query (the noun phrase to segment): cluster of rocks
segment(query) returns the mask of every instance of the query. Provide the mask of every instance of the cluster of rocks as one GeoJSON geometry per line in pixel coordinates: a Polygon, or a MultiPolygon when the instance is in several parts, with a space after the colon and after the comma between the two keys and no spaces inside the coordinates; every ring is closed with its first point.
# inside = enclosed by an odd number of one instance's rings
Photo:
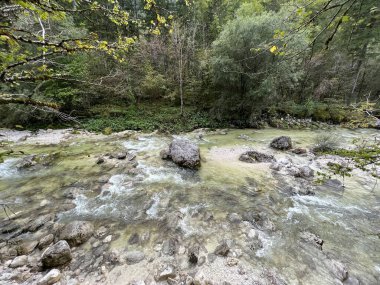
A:
{"type": "Polygon", "coordinates": [[[35,169],[48,166],[50,166],[57,161],[56,160],[60,157],[60,153],[58,152],[52,152],[54,153],[44,154],[28,155],[24,157],[19,161],[17,162],[16,167],[16,168],[20,170],[29,169],[37,170],[35,169]]]}
{"type": "Polygon", "coordinates": [[[119,151],[121,152],[108,153],[104,155],[97,158],[96,163],[97,164],[102,164],[110,160],[118,160],[123,161],[132,162],[135,160],[136,156],[135,154],[125,151],[119,151]]]}

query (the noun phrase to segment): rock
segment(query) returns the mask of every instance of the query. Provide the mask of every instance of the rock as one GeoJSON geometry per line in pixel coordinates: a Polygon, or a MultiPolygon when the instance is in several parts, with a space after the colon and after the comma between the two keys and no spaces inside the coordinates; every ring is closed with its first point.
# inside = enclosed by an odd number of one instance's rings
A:
{"type": "Polygon", "coordinates": [[[198,146],[194,143],[186,139],[182,138],[177,138],[172,141],[169,147],[169,155],[172,160],[177,164],[183,167],[188,168],[195,169],[200,166],[200,151],[198,146]]]}
{"type": "Polygon", "coordinates": [[[40,239],[39,243],[38,244],[38,248],[41,249],[45,248],[46,247],[52,243],[54,239],[54,235],[52,234],[48,234],[50,235],[47,235],[40,239]]]}
{"type": "Polygon", "coordinates": [[[308,166],[302,166],[295,172],[294,176],[296,177],[305,178],[310,178],[314,176],[314,170],[312,169],[308,166]]]}
{"type": "Polygon", "coordinates": [[[115,154],[115,158],[120,159],[118,160],[122,160],[126,159],[127,153],[123,152],[120,152],[115,154]]]}
{"type": "Polygon", "coordinates": [[[216,247],[214,251],[215,254],[221,256],[225,256],[223,257],[227,256],[230,251],[230,247],[228,246],[227,242],[224,241],[216,247]]]}
{"type": "Polygon", "coordinates": [[[108,182],[110,178],[110,176],[108,175],[104,175],[98,178],[98,183],[104,184],[108,182]]]}
{"type": "Polygon", "coordinates": [[[327,263],[327,265],[331,273],[342,282],[348,279],[348,272],[347,268],[344,264],[339,261],[335,260],[329,260],[327,263]]]}
{"type": "Polygon", "coordinates": [[[376,119],[375,123],[374,124],[374,128],[379,129],[380,129],[380,119],[376,119]]]}
{"type": "Polygon", "coordinates": [[[160,155],[161,159],[165,160],[169,160],[171,158],[169,154],[169,150],[165,149],[160,151],[160,155]]]}
{"type": "Polygon", "coordinates": [[[10,263],[9,267],[11,268],[15,268],[23,266],[27,264],[28,262],[28,257],[25,255],[20,255],[22,256],[18,256],[10,263]]]}
{"type": "Polygon", "coordinates": [[[46,215],[40,216],[32,222],[28,229],[29,231],[34,232],[38,230],[40,228],[46,224],[50,221],[54,220],[55,215],[53,214],[48,214],[46,215]]]}
{"type": "Polygon", "coordinates": [[[272,140],[271,144],[270,142],[270,147],[271,147],[278,150],[288,150],[292,148],[292,142],[290,137],[286,136],[280,136],[282,137],[278,137],[272,140]]]}
{"type": "Polygon", "coordinates": [[[273,156],[271,155],[269,155],[255,151],[248,151],[244,153],[239,157],[240,162],[241,161],[250,163],[261,162],[272,162],[275,160],[273,156]]]}
{"type": "Polygon", "coordinates": [[[301,239],[306,242],[313,245],[314,246],[319,249],[322,250],[322,246],[324,242],[320,237],[312,233],[308,232],[302,232],[300,235],[301,239]]]}
{"type": "Polygon", "coordinates": [[[166,264],[162,269],[157,272],[156,277],[155,279],[158,281],[164,281],[170,278],[175,278],[176,276],[176,271],[174,266],[170,264],[166,264]]]}
{"type": "Polygon", "coordinates": [[[63,197],[69,199],[74,199],[78,197],[81,191],[81,188],[74,187],[70,187],[66,189],[63,192],[63,197]]]}
{"type": "Polygon", "coordinates": [[[136,157],[136,155],[134,154],[128,154],[126,158],[127,158],[128,161],[133,161],[136,157]]]}
{"type": "Polygon", "coordinates": [[[58,266],[63,265],[71,261],[72,257],[71,250],[69,245],[65,240],[61,240],[49,247],[43,252],[41,259],[42,263],[45,268],[49,268],[58,266]]]}
{"type": "Polygon", "coordinates": [[[170,240],[166,240],[163,244],[162,249],[163,254],[171,256],[175,254],[177,251],[177,245],[178,243],[176,239],[172,238],[168,239],[170,240]]]}
{"type": "Polygon", "coordinates": [[[71,246],[76,246],[81,244],[85,242],[92,236],[94,229],[92,223],[85,221],[74,221],[64,226],[60,235],[60,239],[62,240],[66,240],[69,244],[71,246]]]}
{"type": "Polygon", "coordinates": [[[302,148],[296,148],[292,150],[292,153],[299,155],[304,154],[308,153],[307,152],[307,150],[302,148]]]}
{"type": "Polygon", "coordinates": [[[52,269],[43,277],[39,280],[38,279],[37,285],[50,285],[56,283],[60,280],[62,276],[60,270],[56,269],[52,269]]]}
{"type": "Polygon", "coordinates": [[[38,241],[34,241],[32,240],[30,241],[25,241],[20,244],[16,245],[17,255],[25,255],[30,253],[37,247],[38,243],[38,241]]]}
{"type": "Polygon", "coordinates": [[[212,253],[209,253],[207,256],[207,258],[209,262],[209,263],[213,263],[217,257],[216,254],[212,253]]]}
{"type": "Polygon", "coordinates": [[[342,182],[340,180],[336,179],[329,179],[325,181],[324,182],[322,186],[333,190],[339,192],[340,192],[344,191],[344,187],[342,182]]]}
{"type": "Polygon", "coordinates": [[[110,243],[112,240],[112,235],[109,235],[103,239],[103,243],[110,243]]]}
{"type": "Polygon", "coordinates": [[[230,213],[229,215],[228,213],[227,219],[232,223],[239,223],[242,221],[242,217],[239,214],[235,213],[230,213]]]}
{"type": "Polygon", "coordinates": [[[105,162],[105,159],[102,157],[99,157],[98,159],[97,157],[96,164],[100,165],[98,164],[101,164],[105,162]]]}
{"type": "Polygon", "coordinates": [[[127,264],[133,264],[141,262],[145,257],[145,254],[143,252],[139,251],[131,251],[126,253],[125,257],[127,264]]]}
{"type": "Polygon", "coordinates": [[[139,233],[135,233],[133,234],[132,234],[128,240],[128,243],[132,245],[133,244],[138,244],[140,240],[140,238],[138,234],[139,233]]]}
{"type": "Polygon", "coordinates": [[[188,259],[191,264],[196,264],[198,263],[198,259],[197,255],[193,252],[192,251],[189,255],[189,258],[188,259]]]}
{"type": "Polygon", "coordinates": [[[236,258],[227,258],[226,265],[232,267],[232,266],[236,266],[239,262],[240,261],[236,258]]]}

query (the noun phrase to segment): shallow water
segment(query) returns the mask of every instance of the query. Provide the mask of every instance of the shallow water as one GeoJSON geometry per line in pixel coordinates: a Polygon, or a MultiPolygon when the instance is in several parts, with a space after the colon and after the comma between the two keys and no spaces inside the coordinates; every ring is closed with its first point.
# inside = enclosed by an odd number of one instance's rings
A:
{"type": "MultiPolygon", "coordinates": [[[[380,268],[380,188],[370,176],[358,171],[353,177],[347,178],[345,191],[341,192],[322,187],[312,196],[289,195],[284,189],[293,183],[294,177],[283,176],[271,170],[268,163],[250,164],[239,161],[239,155],[250,148],[274,155],[276,159],[291,158],[295,164],[308,165],[316,170],[320,162],[309,156],[302,157],[289,152],[274,151],[267,146],[273,138],[282,135],[290,135],[296,147],[310,148],[315,137],[323,133],[318,131],[279,130],[275,129],[255,130],[246,129],[221,132],[190,133],[182,135],[200,144],[202,165],[199,171],[185,170],[171,163],[160,159],[159,152],[170,143],[171,138],[156,134],[146,135],[137,133],[127,138],[81,138],[55,145],[15,144],[11,147],[16,151],[21,150],[28,154],[50,153],[59,151],[60,156],[53,164],[34,171],[17,170],[15,165],[22,155],[10,158],[0,165],[0,200],[21,203],[14,206],[14,211],[23,212],[25,204],[36,212],[42,211],[40,204],[44,199],[52,203],[65,203],[64,190],[71,186],[80,187],[84,189],[73,201],[75,205],[66,211],[57,210],[51,205],[51,211],[58,211],[58,216],[61,221],[81,219],[93,220],[97,225],[112,225],[115,238],[110,247],[122,251],[132,233],[149,233],[149,242],[142,246],[128,245],[129,249],[135,247],[148,252],[155,252],[154,247],[169,237],[175,237],[185,246],[195,242],[201,244],[208,252],[212,252],[218,243],[224,239],[233,240],[238,257],[255,268],[274,268],[288,284],[335,284],[336,278],[332,272],[329,260],[339,260],[347,266],[350,275],[365,284],[379,284],[380,268]],[[135,172],[128,172],[124,166],[96,165],[95,160],[100,155],[117,150],[126,150],[136,155],[137,166],[135,172]],[[237,224],[229,222],[227,215],[232,213],[242,216],[248,213],[258,214],[263,218],[264,224],[254,226],[260,246],[252,247],[247,235],[247,224],[237,224]],[[305,231],[315,233],[324,240],[323,251],[300,241],[300,233],[305,231]],[[171,214],[178,216],[178,222],[174,228],[167,224],[171,214]],[[98,178],[104,175],[110,176],[107,184],[98,183],[98,178]],[[210,220],[203,218],[210,213],[214,217],[210,220]]],[[[352,147],[352,139],[361,137],[370,138],[379,134],[373,130],[348,130],[337,128],[333,135],[339,136],[342,147],[352,147]]]]}

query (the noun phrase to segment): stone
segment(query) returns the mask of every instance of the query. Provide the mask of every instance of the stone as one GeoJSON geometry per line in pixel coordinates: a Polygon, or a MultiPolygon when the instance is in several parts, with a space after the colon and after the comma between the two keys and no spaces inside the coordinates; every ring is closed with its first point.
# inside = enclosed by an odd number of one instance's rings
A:
{"type": "Polygon", "coordinates": [[[20,255],[22,256],[18,256],[10,263],[9,267],[12,268],[14,268],[21,267],[27,264],[28,262],[28,257],[25,255],[20,255]]]}
{"type": "Polygon", "coordinates": [[[171,256],[175,254],[177,251],[177,247],[178,243],[176,239],[172,238],[171,238],[168,240],[164,241],[163,245],[162,246],[162,250],[163,254],[171,256]]]}
{"type": "Polygon", "coordinates": [[[112,240],[112,235],[109,235],[103,239],[103,243],[110,243],[112,240]]]}
{"type": "Polygon", "coordinates": [[[105,162],[105,159],[102,157],[99,157],[98,159],[97,157],[96,164],[100,165],[98,164],[101,164],[105,162]]]}
{"type": "Polygon", "coordinates": [[[288,150],[292,148],[292,142],[290,137],[286,136],[281,136],[272,140],[271,144],[270,142],[270,147],[271,147],[278,150],[288,150]]]}
{"type": "Polygon", "coordinates": [[[298,169],[294,174],[295,177],[306,178],[310,178],[314,176],[314,170],[312,169],[308,166],[302,166],[298,168],[298,169]]]}
{"type": "Polygon", "coordinates": [[[43,252],[41,259],[42,263],[45,268],[50,268],[66,264],[72,260],[72,256],[70,247],[68,243],[64,240],[61,240],[49,247],[43,252]]]}
{"type": "Polygon", "coordinates": [[[176,276],[176,270],[174,266],[170,264],[167,264],[160,270],[158,272],[155,279],[158,281],[164,281],[169,279],[170,278],[175,278],[176,276]]]}
{"type": "Polygon", "coordinates": [[[31,241],[25,241],[20,244],[16,246],[17,254],[18,255],[26,255],[34,251],[34,250],[37,246],[38,245],[38,241],[33,241],[33,240],[31,241]]]}
{"type": "Polygon", "coordinates": [[[308,232],[302,232],[300,235],[301,239],[306,242],[313,245],[314,246],[319,249],[322,250],[322,246],[324,242],[320,237],[312,233],[308,232]]]}
{"type": "Polygon", "coordinates": [[[165,149],[160,151],[160,155],[161,159],[165,160],[169,160],[171,158],[169,154],[169,150],[165,149]]]}
{"type": "Polygon", "coordinates": [[[49,234],[40,239],[40,240],[38,244],[38,248],[41,249],[42,249],[48,246],[52,243],[54,239],[54,235],[53,234],[49,234]]]}
{"type": "Polygon", "coordinates": [[[308,153],[307,152],[307,150],[302,148],[296,148],[292,150],[292,153],[299,155],[304,154],[308,153]]]}
{"type": "Polygon", "coordinates": [[[56,283],[60,280],[62,276],[60,270],[56,269],[52,269],[44,276],[39,280],[37,281],[37,285],[51,285],[56,283]]]}
{"type": "Polygon", "coordinates": [[[131,251],[126,253],[125,257],[127,264],[133,264],[141,262],[145,258],[145,254],[143,252],[139,251],[131,251]]]}
{"type": "Polygon", "coordinates": [[[46,215],[40,216],[32,222],[30,226],[28,228],[29,231],[34,232],[38,230],[38,229],[42,227],[50,221],[54,220],[55,215],[53,214],[48,214],[46,215]]]}
{"type": "Polygon", "coordinates": [[[92,235],[94,231],[94,227],[93,227],[92,223],[85,221],[75,221],[65,225],[60,234],[60,239],[62,240],[66,240],[69,244],[71,246],[76,246],[81,244],[87,241],[92,235]]]}
{"type": "Polygon", "coordinates": [[[172,161],[178,165],[186,168],[195,169],[199,167],[201,163],[200,156],[200,151],[198,146],[194,143],[187,139],[181,138],[175,138],[172,142],[169,147],[169,155],[172,161]]]}
{"type": "Polygon", "coordinates": [[[339,261],[335,260],[329,260],[327,265],[331,273],[338,279],[343,282],[344,281],[347,279],[348,279],[348,272],[347,268],[344,264],[339,261]]]}
{"type": "Polygon", "coordinates": [[[230,247],[228,246],[227,242],[224,241],[216,247],[214,251],[215,254],[221,256],[225,256],[223,257],[227,256],[230,251],[230,247]]]}
{"type": "Polygon", "coordinates": [[[259,163],[263,162],[268,163],[266,162],[271,162],[275,161],[274,157],[271,155],[269,155],[255,151],[251,150],[244,153],[239,157],[239,160],[244,162],[251,163],[259,163]]]}
{"type": "Polygon", "coordinates": [[[135,233],[133,234],[132,234],[128,240],[128,243],[132,245],[134,244],[138,244],[140,240],[140,238],[138,234],[139,233],[135,233]]]}
{"type": "Polygon", "coordinates": [[[229,215],[228,213],[227,219],[232,223],[239,223],[242,221],[242,217],[239,214],[235,213],[230,213],[229,215]]]}
{"type": "Polygon", "coordinates": [[[193,252],[192,251],[189,255],[189,259],[188,257],[189,263],[193,264],[197,264],[198,263],[198,259],[197,255],[193,252]]]}

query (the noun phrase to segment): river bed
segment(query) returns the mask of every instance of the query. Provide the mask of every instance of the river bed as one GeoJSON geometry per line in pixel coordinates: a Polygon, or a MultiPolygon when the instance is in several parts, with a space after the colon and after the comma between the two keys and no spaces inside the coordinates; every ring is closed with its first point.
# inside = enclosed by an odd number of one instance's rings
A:
{"type": "MultiPolygon", "coordinates": [[[[33,242],[52,232],[57,242],[60,226],[73,221],[90,221],[94,226],[94,233],[86,242],[72,249],[73,259],[70,264],[60,267],[61,275],[59,284],[312,284],[380,284],[380,183],[364,171],[354,170],[352,177],[345,177],[345,187],[335,187],[336,180],[323,185],[317,184],[318,172],[325,172],[326,164],[338,158],[331,156],[316,156],[310,151],[316,137],[322,135],[325,131],[265,129],[261,130],[245,129],[241,130],[201,130],[179,135],[199,144],[202,161],[200,170],[186,170],[169,161],[162,160],[159,153],[169,145],[173,138],[156,132],[149,134],[129,131],[107,136],[69,130],[45,131],[39,133],[0,131],[3,150],[13,150],[0,165],[0,201],[9,205],[0,215],[2,222],[0,284],[34,284],[48,271],[30,263],[37,263],[43,252],[37,245],[27,254],[29,262],[22,267],[9,268],[13,258],[11,241],[17,238],[14,232],[42,216],[53,213],[53,218],[37,231],[20,230],[22,241],[33,242]],[[270,163],[247,163],[239,160],[240,154],[252,149],[272,155],[276,160],[289,165],[310,167],[315,173],[313,178],[300,179],[288,174],[286,170],[274,171],[270,163]],[[301,155],[288,151],[280,151],[269,148],[270,140],[283,135],[291,137],[295,148],[307,149],[307,153],[301,155]],[[37,155],[43,163],[21,168],[20,164],[29,155],[37,155]],[[224,243],[228,248],[228,254],[215,254],[215,249],[224,243]],[[131,253],[143,255],[138,262],[131,262],[127,255],[131,253]],[[170,278],[156,278],[166,269],[174,272],[170,278]],[[125,159],[109,158],[109,154],[128,153],[125,159]],[[293,192],[297,188],[312,189],[309,194],[293,192]],[[189,262],[190,253],[196,254],[197,262],[189,262]],[[323,245],[312,241],[323,240],[323,245]]],[[[379,131],[367,129],[351,130],[336,128],[329,133],[339,138],[341,148],[350,148],[354,138],[375,139],[379,131]]]]}

